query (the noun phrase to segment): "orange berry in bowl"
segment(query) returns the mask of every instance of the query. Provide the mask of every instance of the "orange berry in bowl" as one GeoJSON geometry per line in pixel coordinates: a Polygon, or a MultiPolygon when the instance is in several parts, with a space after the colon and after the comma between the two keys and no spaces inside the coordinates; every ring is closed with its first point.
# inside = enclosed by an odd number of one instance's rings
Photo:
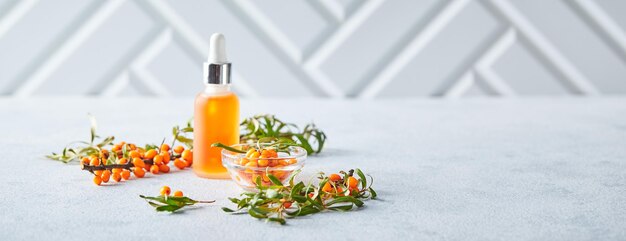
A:
{"type": "Polygon", "coordinates": [[[258,152],[256,151],[252,153],[252,154],[248,157],[252,159],[257,158],[258,158],[262,155],[258,152]]]}
{"type": "Polygon", "coordinates": [[[258,166],[260,167],[264,167],[268,166],[270,161],[267,159],[259,159],[257,163],[258,166]]]}

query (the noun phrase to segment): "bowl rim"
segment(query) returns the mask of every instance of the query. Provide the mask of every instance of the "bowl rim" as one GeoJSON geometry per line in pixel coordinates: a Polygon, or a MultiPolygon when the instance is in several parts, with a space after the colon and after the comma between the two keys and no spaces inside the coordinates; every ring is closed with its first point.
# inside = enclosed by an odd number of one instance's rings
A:
{"type": "MultiPolygon", "coordinates": [[[[255,170],[270,170],[275,169],[279,170],[284,169],[298,168],[302,166],[307,157],[307,150],[299,146],[290,146],[290,148],[294,148],[298,150],[299,154],[292,155],[280,157],[274,158],[276,157],[268,158],[251,158],[258,161],[262,159],[267,160],[294,159],[304,158],[302,160],[298,160],[297,164],[279,167],[247,167],[243,165],[237,164],[231,161],[223,161],[224,157],[233,158],[231,159],[239,158],[238,154],[244,154],[242,153],[230,154],[234,153],[225,149],[221,149],[222,159],[222,164],[228,167],[237,167],[255,170]]],[[[242,143],[238,144],[232,145],[229,147],[249,146],[257,144],[255,143],[242,143]]]]}

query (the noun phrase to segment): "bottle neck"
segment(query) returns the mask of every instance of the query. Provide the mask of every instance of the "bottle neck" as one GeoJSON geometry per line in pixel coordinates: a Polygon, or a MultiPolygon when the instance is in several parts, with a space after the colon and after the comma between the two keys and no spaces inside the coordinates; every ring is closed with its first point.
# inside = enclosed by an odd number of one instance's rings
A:
{"type": "Polygon", "coordinates": [[[230,91],[230,84],[205,84],[205,88],[204,92],[208,94],[214,94],[229,93],[230,91]]]}

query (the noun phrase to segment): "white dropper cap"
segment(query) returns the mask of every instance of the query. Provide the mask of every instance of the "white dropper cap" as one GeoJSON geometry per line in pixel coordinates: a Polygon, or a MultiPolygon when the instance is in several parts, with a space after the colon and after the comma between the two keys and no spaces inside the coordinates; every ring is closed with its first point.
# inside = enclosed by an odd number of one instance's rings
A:
{"type": "Polygon", "coordinates": [[[208,58],[208,62],[210,63],[214,63],[218,64],[225,63],[227,62],[225,46],[225,39],[223,34],[219,33],[213,33],[210,39],[210,45],[208,58]]]}
{"type": "Polygon", "coordinates": [[[231,68],[231,63],[227,61],[226,54],[225,43],[225,39],[223,34],[219,33],[213,33],[210,39],[210,45],[208,57],[207,62],[204,63],[204,80],[206,84],[231,84],[230,74],[231,68]]]}

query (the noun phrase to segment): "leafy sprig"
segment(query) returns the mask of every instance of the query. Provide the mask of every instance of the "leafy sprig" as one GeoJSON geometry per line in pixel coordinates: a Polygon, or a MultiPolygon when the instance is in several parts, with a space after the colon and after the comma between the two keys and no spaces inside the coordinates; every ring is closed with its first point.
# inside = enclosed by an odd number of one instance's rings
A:
{"type": "Polygon", "coordinates": [[[300,171],[294,172],[289,178],[288,184],[284,185],[274,176],[270,174],[267,175],[273,184],[269,186],[263,186],[259,177],[256,180],[256,192],[245,192],[240,195],[240,198],[229,198],[230,201],[236,205],[235,210],[224,206],[222,210],[229,213],[247,213],[252,217],[282,224],[286,224],[286,219],[309,215],[326,211],[348,211],[356,209],[364,205],[364,200],[377,198],[377,194],[371,186],[372,182],[368,182],[364,173],[359,168],[348,172],[340,172],[344,176],[339,180],[332,181],[323,173],[319,173],[319,185],[307,184],[300,182],[295,183],[294,178],[300,171]],[[360,179],[357,179],[360,187],[350,187],[348,180],[355,172],[360,179]]]}
{"type": "Polygon", "coordinates": [[[105,138],[101,141],[97,143],[94,142],[100,138],[96,133],[97,127],[97,123],[95,117],[89,113],[88,116],[90,123],[90,142],[82,141],[76,141],[71,143],[67,146],[59,153],[53,153],[49,155],[46,155],[47,158],[63,162],[68,163],[74,160],[78,160],[80,157],[94,155],[98,155],[104,146],[112,145],[114,140],[114,136],[109,136],[105,138]]]}
{"type": "Polygon", "coordinates": [[[206,201],[199,201],[186,197],[166,196],[162,195],[153,197],[149,196],[140,195],[140,197],[146,200],[151,206],[155,207],[155,210],[159,212],[175,212],[187,206],[191,206],[198,203],[211,203],[215,202],[214,200],[206,201]]]}
{"type": "Polygon", "coordinates": [[[310,154],[318,153],[322,150],[327,137],[325,133],[316,127],[313,123],[305,125],[303,129],[300,130],[295,124],[285,122],[277,118],[273,115],[265,114],[267,115],[257,115],[244,119],[240,126],[242,130],[240,137],[240,142],[243,143],[266,142],[273,141],[273,142],[286,144],[289,143],[303,147],[310,154]]]}

